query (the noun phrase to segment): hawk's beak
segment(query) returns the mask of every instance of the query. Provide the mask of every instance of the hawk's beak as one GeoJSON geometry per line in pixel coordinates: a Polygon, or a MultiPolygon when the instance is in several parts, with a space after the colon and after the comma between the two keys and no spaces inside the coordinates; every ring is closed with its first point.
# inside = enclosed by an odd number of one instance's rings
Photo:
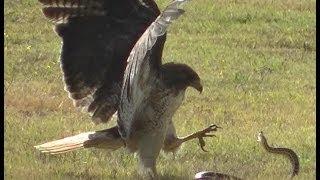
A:
{"type": "Polygon", "coordinates": [[[200,92],[200,94],[203,90],[203,87],[200,81],[195,81],[193,82],[192,82],[190,86],[194,88],[200,92]]]}

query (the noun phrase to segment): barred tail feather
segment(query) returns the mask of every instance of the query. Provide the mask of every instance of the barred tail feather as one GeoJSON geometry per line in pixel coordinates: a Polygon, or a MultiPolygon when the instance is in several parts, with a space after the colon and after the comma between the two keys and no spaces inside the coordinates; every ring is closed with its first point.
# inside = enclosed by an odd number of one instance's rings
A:
{"type": "Polygon", "coordinates": [[[89,137],[91,135],[95,133],[93,132],[87,132],[89,133],[84,133],[77,135],[69,137],[62,139],[49,142],[39,145],[38,145],[34,147],[44,153],[57,154],[75,150],[79,149],[84,148],[84,143],[90,140],[89,137]]]}
{"type": "Polygon", "coordinates": [[[100,131],[83,133],[73,136],[68,137],[61,139],[45,143],[40,145],[34,146],[37,149],[43,153],[55,154],[59,154],[68,152],[84,148],[92,148],[90,147],[97,148],[108,149],[115,150],[123,146],[124,144],[118,132],[117,131],[117,127],[112,128],[100,131]]]}

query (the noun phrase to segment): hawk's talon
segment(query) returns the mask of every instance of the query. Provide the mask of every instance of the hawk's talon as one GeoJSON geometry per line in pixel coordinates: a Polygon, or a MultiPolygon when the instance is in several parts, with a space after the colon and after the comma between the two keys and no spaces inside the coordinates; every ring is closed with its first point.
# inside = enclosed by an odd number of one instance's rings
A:
{"type": "Polygon", "coordinates": [[[208,152],[208,151],[204,149],[205,143],[204,139],[201,137],[197,138],[199,139],[200,146],[201,148],[204,152],[208,152]]]}
{"type": "Polygon", "coordinates": [[[199,141],[199,144],[201,148],[204,152],[209,152],[203,148],[205,145],[204,137],[215,137],[217,136],[213,134],[209,134],[213,132],[213,131],[217,131],[218,128],[222,128],[213,124],[208,127],[202,130],[196,132],[192,134],[182,138],[179,138],[179,140],[174,146],[174,147],[178,147],[179,146],[184,142],[188,141],[192,139],[196,139],[196,137],[199,141]]]}
{"type": "Polygon", "coordinates": [[[200,147],[204,152],[208,152],[208,151],[204,149],[205,143],[204,139],[202,138],[207,137],[217,137],[213,134],[206,134],[211,132],[213,131],[217,131],[218,128],[222,128],[221,127],[211,124],[213,125],[211,125],[207,128],[203,130],[196,133],[197,134],[200,146],[200,147]]]}
{"type": "Polygon", "coordinates": [[[217,131],[218,128],[222,128],[221,129],[223,128],[216,125],[213,124],[211,125],[206,129],[211,129],[213,131],[217,131]]]}

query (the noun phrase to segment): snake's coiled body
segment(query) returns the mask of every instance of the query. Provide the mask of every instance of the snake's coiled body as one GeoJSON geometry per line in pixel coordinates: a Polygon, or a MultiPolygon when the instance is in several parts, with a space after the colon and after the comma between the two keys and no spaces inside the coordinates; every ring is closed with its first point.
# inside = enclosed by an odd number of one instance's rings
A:
{"type": "Polygon", "coordinates": [[[209,171],[204,171],[200,172],[195,175],[195,179],[198,180],[241,180],[240,178],[233,176],[225,174],[209,171]]]}

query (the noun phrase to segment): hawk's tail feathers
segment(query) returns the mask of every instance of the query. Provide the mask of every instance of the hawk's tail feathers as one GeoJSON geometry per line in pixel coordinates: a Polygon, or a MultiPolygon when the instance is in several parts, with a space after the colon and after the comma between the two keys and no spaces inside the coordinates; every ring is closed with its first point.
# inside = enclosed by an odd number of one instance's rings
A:
{"type": "Polygon", "coordinates": [[[43,153],[55,154],[59,154],[84,148],[92,148],[90,147],[98,148],[115,150],[119,148],[124,146],[124,144],[116,128],[110,128],[112,129],[108,129],[100,131],[83,133],[73,136],[72,136],[57,140],[48,142],[40,145],[34,146],[37,149],[43,153]]]}
{"type": "Polygon", "coordinates": [[[95,133],[96,132],[87,132],[89,133],[84,133],[69,137],[53,141],[38,145],[34,147],[44,153],[54,154],[58,154],[67,152],[84,148],[84,143],[90,141],[89,136],[95,133]]]}

